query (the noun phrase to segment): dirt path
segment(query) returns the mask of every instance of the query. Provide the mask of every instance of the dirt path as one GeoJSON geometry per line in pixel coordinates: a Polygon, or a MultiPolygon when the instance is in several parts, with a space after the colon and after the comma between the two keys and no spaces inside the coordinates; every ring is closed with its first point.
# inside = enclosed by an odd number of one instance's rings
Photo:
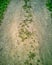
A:
{"type": "MultiPolygon", "coordinates": [[[[0,28],[0,48],[3,52],[0,53],[1,54],[3,55],[0,57],[5,57],[7,61],[6,64],[7,65],[7,64],[16,65],[14,64],[18,65],[22,64],[20,65],[26,65],[24,63],[26,60],[27,58],[29,60],[28,56],[29,52],[32,52],[36,54],[36,57],[29,61],[29,63],[32,62],[32,65],[39,65],[37,64],[42,65],[43,65],[41,60],[40,57],[40,52],[39,54],[40,46],[41,48],[44,44],[46,46],[41,49],[41,54],[43,49],[43,51],[45,51],[44,48],[46,48],[47,53],[49,50],[47,52],[47,46],[48,48],[46,38],[48,37],[47,34],[50,35],[51,35],[51,31],[49,32],[48,33],[49,29],[47,27],[52,23],[48,21],[50,21],[49,14],[45,6],[45,2],[41,2],[41,0],[40,1],[36,0],[34,1],[36,2],[32,1],[33,5],[32,4],[33,14],[33,21],[30,25],[29,23],[29,28],[27,29],[31,32],[34,32],[34,34],[32,35],[34,42],[32,41],[31,37],[23,42],[21,40],[18,35],[19,35],[19,30],[21,27],[20,28],[20,23],[22,23],[23,15],[24,14],[22,9],[23,1],[12,0],[9,5],[6,13],[4,17],[3,22],[0,28]],[[35,6],[37,7],[34,7],[35,6]],[[34,48],[31,48],[32,47],[34,48]]],[[[2,61],[1,63],[3,63],[2,61]]],[[[44,59],[45,61],[45,58],[44,59]]]]}

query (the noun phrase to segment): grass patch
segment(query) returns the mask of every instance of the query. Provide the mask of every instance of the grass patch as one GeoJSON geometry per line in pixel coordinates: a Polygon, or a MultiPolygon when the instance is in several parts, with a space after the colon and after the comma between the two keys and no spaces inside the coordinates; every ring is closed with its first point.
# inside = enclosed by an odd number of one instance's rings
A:
{"type": "Polygon", "coordinates": [[[4,17],[4,12],[5,12],[10,1],[11,0],[0,0],[0,24],[1,26],[2,20],[4,17]]]}

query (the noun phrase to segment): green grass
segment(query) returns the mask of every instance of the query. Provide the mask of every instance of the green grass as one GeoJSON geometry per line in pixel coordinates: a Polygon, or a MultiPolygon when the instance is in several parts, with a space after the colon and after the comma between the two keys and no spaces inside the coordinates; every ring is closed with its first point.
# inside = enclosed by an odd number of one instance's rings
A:
{"type": "Polygon", "coordinates": [[[11,0],[0,0],[0,24],[1,26],[2,20],[4,17],[4,12],[5,12],[10,1],[11,0]]]}
{"type": "Polygon", "coordinates": [[[48,10],[52,12],[52,0],[47,0],[46,5],[48,9],[48,10]]]}
{"type": "MultiPolygon", "coordinates": [[[[52,0],[47,0],[46,5],[47,8],[50,12],[51,20],[52,18],[52,0]]],[[[52,23],[52,20],[51,21],[52,23]]]]}

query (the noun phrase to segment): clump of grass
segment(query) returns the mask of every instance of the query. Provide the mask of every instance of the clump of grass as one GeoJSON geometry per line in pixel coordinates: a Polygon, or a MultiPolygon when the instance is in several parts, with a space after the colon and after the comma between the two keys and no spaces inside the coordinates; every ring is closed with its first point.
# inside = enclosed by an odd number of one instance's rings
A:
{"type": "Polygon", "coordinates": [[[29,61],[27,60],[23,63],[26,65],[30,64],[29,63],[29,61]]]}
{"type": "Polygon", "coordinates": [[[24,0],[24,3],[23,8],[25,12],[29,14],[31,10],[31,7],[32,9],[30,2],[32,1],[28,0],[24,0]]]}
{"type": "Polygon", "coordinates": [[[32,62],[29,61],[34,60],[32,59],[36,56],[35,53],[31,52],[30,51],[28,57],[30,58],[28,59],[23,63],[26,65],[32,65],[32,62]]]}
{"type": "Polygon", "coordinates": [[[39,58],[37,61],[38,62],[40,62],[39,58]]]}
{"type": "Polygon", "coordinates": [[[29,52],[29,58],[32,59],[36,56],[34,52],[29,52]]]}
{"type": "Polygon", "coordinates": [[[23,41],[31,36],[31,32],[29,32],[26,28],[22,29],[24,28],[20,29],[19,36],[22,40],[23,41]]]}
{"type": "Polygon", "coordinates": [[[30,60],[27,60],[23,63],[26,65],[32,65],[32,63],[30,63],[30,60]]]}
{"type": "Polygon", "coordinates": [[[4,48],[0,48],[0,53],[3,49],[4,48]]]}
{"type": "Polygon", "coordinates": [[[32,65],[32,63],[28,64],[31,65],[32,65]]]}
{"type": "Polygon", "coordinates": [[[24,10],[30,9],[31,7],[31,5],[25,5],[27,4],[23,5],[24,10]]]}

